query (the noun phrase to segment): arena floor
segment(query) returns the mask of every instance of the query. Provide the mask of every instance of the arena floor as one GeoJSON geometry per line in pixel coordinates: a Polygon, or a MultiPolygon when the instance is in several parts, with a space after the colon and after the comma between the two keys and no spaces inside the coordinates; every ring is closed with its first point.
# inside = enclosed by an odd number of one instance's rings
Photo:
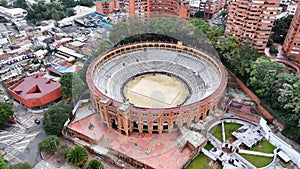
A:
{"type": "Polygon", "coordinates": [[[137,77],[133,80],[126,84],[124,88],[124,95],[127,100],[131,103],[138,107],[157,108],[166,108],[175,107],[184,103],[187,98],[189,94],[188,88],[184,82],[177,78],[173,77],[163,74],[148,74],[137,77]]]}

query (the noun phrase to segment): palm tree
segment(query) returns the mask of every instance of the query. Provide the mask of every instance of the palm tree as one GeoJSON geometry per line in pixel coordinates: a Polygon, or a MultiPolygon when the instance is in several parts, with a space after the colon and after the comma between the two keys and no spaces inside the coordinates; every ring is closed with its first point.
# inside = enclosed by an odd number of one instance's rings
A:
{"type": "Polygon", "coordinates": [[[84,147],[78,146],[74,146],[76,147],[71,148],[67,155],[66,161],[71,165],[74,165],[72,166],[78,167],[85,163],[88,158],[88,152],[84,147]]]}
{"type": "Polygon", "coordinates": [[[86,169],[104,169],[104,168],[103,164],[98,160],[95,159],[91,160],[90,160],[88,164],[86,169]]]}

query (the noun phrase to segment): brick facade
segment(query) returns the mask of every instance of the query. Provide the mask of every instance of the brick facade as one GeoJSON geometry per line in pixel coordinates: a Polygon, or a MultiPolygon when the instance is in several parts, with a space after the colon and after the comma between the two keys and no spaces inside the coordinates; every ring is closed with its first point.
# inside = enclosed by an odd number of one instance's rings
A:
{"type": "Polygon", "coordinates": [[[150,42],[148,43],[140,43],[124,46],[114,49],[99,57],[89,66],[87,73],[87,83],[89,86],[92,104],[99,113],[103,122],[107,127],[116,129],[120,132],[127,135],[131,132],[136,131],[140,133],[144,132],[149,133],[158,132],[156,133],[170,132],[175,129],[190,125],[204,119],[213,112],[213,111],[217,106],[224,93],[227,82],[227,74],[220,62],[218,61],[212,56],[207,55],[195,49],[189,47],[176,44],[171,44],[150,42]],[[143,50],[146,48],[154,46],[170,50],[185,52],[193,56],[203,58],[212,66],[217,69],[221,79],[221,83],[217,89],[212,94],[205,98],[188,105],[184,105],[180,107],[168,108],[162,109],[140,108],[130,105],[124,108],[124,104],[108,98],[105,94],[101,93],[94,84],[93,79],[96,69],[109,60],[117,56],[117,53],[132,52],[138,50],[143,50]]]}
{"type": "Polygon", "coordinates": [[[296,12],[293,18],[291,23],[287,34],[283,45],[283,51],[286,53],[287,57],[293,60],[300,62],[300,23],[300,6],[298,5],[296,12]]]}
{"type": "Polygon", "coordinates": [[[116,11],[116,9],[120,9],[120,5],[119,0],[97,0],[96,3],[96,12],[100,14],[106,15],[112,13],[116,11]]]}
{"type": "Polygon", "coordinates": [[[244,41],[248,38],[253,41],[254,44],[260,53],[264,53],[265,48],[271,32],[272,27],[274,23],[276,15],[277,15],[279,10],[280,0],[255,0],[251,1],[245,0],[234,0],[229,3],[228,10],[228,15],[226,27],[225,31],[228,35],[236,37],[240,42],[244,41]]]}
{"type": "Polygon", "coordinates": [[[126,13],[131,16],[136,16],[140,19],[148,19],[152,17],[162,17],[173,16],[177,16],[180,18],[186,19],[189,18],[189,1],[181,0],[125,0],[125,5],[126,13]]]}

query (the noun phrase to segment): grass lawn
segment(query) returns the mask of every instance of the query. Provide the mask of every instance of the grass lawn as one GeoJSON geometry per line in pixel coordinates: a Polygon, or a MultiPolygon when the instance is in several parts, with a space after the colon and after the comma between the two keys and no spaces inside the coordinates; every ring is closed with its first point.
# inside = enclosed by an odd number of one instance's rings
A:
{"type": "Polygon", "coordinates": [[[266,153],[273,153],[273,151],[276,147],[271,144],[266,140],[261,140],[258,144],[253,146],[250,150],[252,151],[256,151],[266,153]]]}
{"type": "Polygon", "coordinates": [[[222,135],[222,128],[221,124],[219,124],[217,125],[212,128],[211,127],[210,133],[220,141],[223,142],[222,135]]]}
{"type": "Polygon", "coordinates": [[[209,158],[202,154],[199,154],[187,167],[186,169],[211,169],[213,168],[209,166],[209,162],[211,161],[209,158]]]}
{"type": "Polygon", "coordinates": [[[210,150],[214,147],[213,146],[210,142],[207,142],[206,146],[204,148],[209,151],[210,150]]]}
{"type": "Polygon", "coordinates": [[[222,166],[220,165],[216,168],[218,169],[222,169],[222,166]]]}
{"type": "Polygon", "coordinates": [[[225,131],[225,140],[227,140],[232,137],[233,137],[232,133],[237,130],[242,126],[244,125],[237,123],[224,123],[225,131]]]}
{"type": "Polygon", "coordinates": [[[271,161],[273,159],[270,157],[266,157],[253,155],[245,154],[238,154],[240,155],[251,163],[256,167],[259,168],[267,166],[271,161]]]}

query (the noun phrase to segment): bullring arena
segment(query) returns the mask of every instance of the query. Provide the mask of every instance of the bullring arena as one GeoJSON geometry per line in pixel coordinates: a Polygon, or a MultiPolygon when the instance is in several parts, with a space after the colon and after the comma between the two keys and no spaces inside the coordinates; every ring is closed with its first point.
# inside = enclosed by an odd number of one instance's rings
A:
{"type": "Polygon", "coordinates": [[[93,105],[100,114],[101,119],[105,126],[117,129],[120,132],[127,135],[134,131],[141,133],[155,133],[170,132],[183,126],[188,126],[201,120],[206,118],[217,106],[224,93],[227,83],[227,74],[222,64],[214,57],[204,52],[181,44],[177,44],[157,42],[147,42],[127,45],[115,48],[98,57],[89,67],[87,73],[87,80],[93,105]]]}

